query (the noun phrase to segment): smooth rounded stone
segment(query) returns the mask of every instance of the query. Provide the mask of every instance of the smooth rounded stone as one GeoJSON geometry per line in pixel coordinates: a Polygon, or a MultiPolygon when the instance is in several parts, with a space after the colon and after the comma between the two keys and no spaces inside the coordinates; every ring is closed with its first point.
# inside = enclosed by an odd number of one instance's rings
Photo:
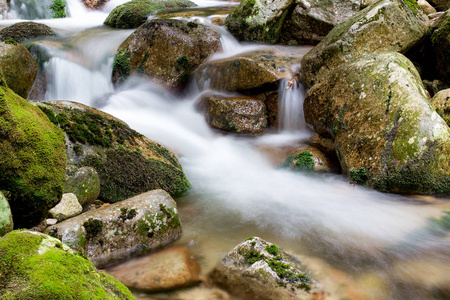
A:
{"type": "Polygon", "coordinates": [[[64,221],[46,229],[46,233],[60,238],[62,242],[70,246],[75,250],[83,253],[92,260],[95,266],[103,267],[127,260],[131,257],[142,255],[160,248],[178,239],[181,235],[181,224],[177,213],[176,204],[169,194],[162,190],[154,190],[126,200],[86,212],[80,215],[64,221]]]}
{"type": "Polygon", "coordinates": [[[86,8],[91,9],[97,10],[101,10],[109,0],[82,0],[82,2],[85,6],[86,8]]]}
{"type": "Polygon", "coordinates": [[[209,276],[212,283],[226,290],[233,295],[247,299],[323,299],[324,295],[318,283],[307,274],[304,266],[294,258],[273,244],[256,237],[248,239],[235,247],[211,272],[209,276]]]}
{"type": "Polygon", "coordinates": [[[280,41],[284,43],[295,43],[316,45],[326,36],[333,27],[352,16],[361,10],[361,0],[330,0],[326,1],[316,0],[302,0],[295,3],[295,7],[292,12],[285,20],[280,38],[280,41]]]}
{"type": "Polygon", "coordinates": [[[199,100],[197,107],[205,113],[206,120],[211,127],[230,132],[256,134],[262,133],[267,126],[267,118],[265,105],[263,101],[252,97],[236,96],[230,96],[215,94],[208,94],[202,96],[199,100]]]}
{"type": "Polygon", "coordinates": [[[130,75],[137,74],[146,76],[168,88],[175,89],[179,89],[185,86],[189,78],[196,68],[212,54],[221,51],[220,36],[218,32],[214,29],[194,22],[187,22],[182,20],[168,19],[155,19],[147,22],[141,26],[128,37],[120,46],[114,60],[113,69],[113,78],[114,82],[121,82],[130,75]]]}
{"type": "Polygon", "coordinates": [[[185,8],[195,6],[196,4],[188,0],[166,0],[162,1],[154,0],[133,0],[115,7],[104,22],[104,24],[116,28],[125,29],[136,28],[145,23],[150,15],[157,12],[157,11],[169,9],[185,8]]]}
{"type": "Polygon", "coordinates": [[[275,44],[279,39],[282,26],[292,4],[294,0],[242,0],[235,10],[228,15],[225,21],[228,31],[241,41],[256,41],[275,44]]]}
{"type": "Polygon", "coordinates": [[[282,166],[290,169],[294,171],[308,171],[327,172],[331,172],[338,169],[339,163],[334,161],[327,155],[317,148],[310,146],[305,146],[296,150],[290,155],[286,158],[282,166]]]}
{"type": "MultiPolygon", "coordinates": [[[[51,101],[47,102],[33,102],[45,112],[49,119],[63,129],[66,135],[66,151],[68,159],[68,164],[95,168],[100,180],[100,193],[98,198],[105,202],[117,202],[154,189],[163,189],[172,195],[179,195],[187,191],[190,185],[176,156],[164,147],[133,130],[124,122],[108,114],[85,105],[79,103],[67,101],[51,101]]],[[[91,183],[95,183],[95,174],[89,171],[83,174],[92,179],[91,183]]],[[[96,192],[96,186],[92,185],[92,194],[88,191],[86,195],[93,199],[96,192]]]]}
{"type": "Polygon", "coordinates": [[[436,9],[432,6],[425,0],[418,0],[417,3],[427,16],[428,15],[435,13],[436,13],[436,9]]]}
{"type": "Polygon", "coordinates": [[[56,206],[49,210],[51,216],[59,221],[62,221],[69,218],[80,214],[83,209],[78,200],[76,195],[72,193],[64,193],[61,200],[56,206]]]}
{"type": "Polygon", "coordinates": [[[427,18],[417,6],[412,9],[401,0],[383,0],[375,3],[334,27],[322,41],[303,57],[301,64],[301,74],[308,87],[325,80],[330,72],[339,66],[353,60],[375,52],[391,51],[404,53],[410,49],[426,35],[428,29],[427,18]]]}
{"type": "Polygon", "coordinates": [[[51,219],[46,219],[45,224],[48,226],[52,226],[58,223],[58,220],[54,218],[49,218],[51,219]]]}
{"type": "Polygon", "coordinates": [[[450,169],[448,157],[450,157],[450,130],[445,122],[432,107],[428,99],[418,73],[411,62],[401,54],[393,52],[384,52],[365,57],[335,69],[326,80],[310,89],[304,101],[304,109],[306,122],[311,125],[319,135],[333,138],[336,148],[336,152],[344,174],[353,180],[382,191],[415,194],[446,194],[450,192],[450,169]]]}
{"type": "Polygon", "coordinates": [[[87,207],[91,204],[96,200],[100,193],[100,180],[97,171],[92,167],[82,167],[78,169],[72,165],[68,165],[77,169],[72,175],[67,174],[67,168],[66,171],[66,181],[64,187],[64,193],[71,193],[75,194],[79,202],[83,208],[87,207]]]}
{"type": "Polygon", "coordinates": [[[12,215],[8,200],[7,199],[2,192],[1,190],[0,192],[0,237],[4,236],[4,235],[13,230],[14,225],[13,222],[12,215]]]}
{"type": "Polygon", "coordinates": [[[450,84],[450,9],[444,13],[438,20],[439,27],[434,31],[431,38],[436,59],[436,69],[440,79],[446,83],[446,84],[450,84]]]}
{"type": "Polygon", "coordinates": [[[450,9],[450,2],[447,0],[429,0],[430,4],[431,4],[439,11],[444,11],[450,9]]]}
{"type": "Polygon", "coordinates": [[[176,289],[197,284],[200,280],[200,266],[187,247],[183,246],[175,246],[144,257],[133,259],[124,263],[107,269],[106,272],[121,282],[127,287],[149,292],[155,292],[176,289]]]}
{"type": "Polygon", "coordinates": [[[0,30],[0,40],[3,41],[10,39],[20,43],[25,40],[32,39],[39,37],[48,36],[56,36],[55,32],[48,25],[32,22],[19,22],[0,30]]]}
{"type": "Polygon", "coordinates": [[[269,49],[264,49],[245,53],[224,59],[205,62],[197,70],[195,76],[197,83],[200,88],[209,88],[217,90],[230,91],[236,91],[248,89],[258,88],[264,85],[274,83],[285,78],[290,79],[295,75],[291,68],[291,66],[299,63],[303,55],[300,52],[290,53],[269,49]]]}
{"type": "Polygon", "coordinates": [[[446,89],[437,93],[431,100],[431,102],[436,111],[450,127],[450,89],[446,89]]]}
{"type": "Polygon", "coordinates": [[[37,74],[37,64],[32,56],[24,46],[14,41],[8,41],[4,42],[0,42],[0,69],[7,84],[10,89],[23,98],[27,98],[28,95],[31,89],[37,74]]]}
{"type": "Polygon", "coordinates": [[[0,274],[2,274],[2,286],[0,293],[0,299],[78,299],[82,300],[99,299],[131,299],[135,299],[129,290],[122,284],[111,276],[96,269],[90,260],[80,255],[59,240],[38,232],[24,230],[26,231],[13,231],[0,239],[0,274]]]}

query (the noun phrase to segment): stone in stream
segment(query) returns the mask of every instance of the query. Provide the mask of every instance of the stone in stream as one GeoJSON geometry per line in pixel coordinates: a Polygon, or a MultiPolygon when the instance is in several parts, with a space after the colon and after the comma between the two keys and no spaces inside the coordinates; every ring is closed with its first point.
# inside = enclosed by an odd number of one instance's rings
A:
{"type": "Polygon", "coordinates": [[[96,170],[92,167],[83,167],[79,168],[74,165],[68,165],[66,168],[66,180],[63,191],[65,193],[71,193],[75,194],[81,206],[84,208],[90,205],[96,200],[100,193],[100,181],[99,176],[96,170]]]}
{"type": "Polygon", "coordinates": [[[308,88],[326,79],[329,73],[339,66],[357,58],[376,52],[391,51],[404,53],[425,37],[428,29],[427,18],[416,4],[409,2],[411,7],[401,0],[383,0],[375,3],[345,21],[334,27],[322,41],[303,57],[301,64],[301,74],[308,88]]]}
{"type": "Polygon", "coordinates": [[[75,194],[71,193],[66,193],[62,195],[62,199],[61,200],[56,206],[49,210],[49,213],[51,216],[59,221],[62,221],[71,217],[78,215],[82,212],[82,207],[78,201],[78,200],[75,194]]]}
{"type": "Polygon", "coordinates": [[[13,230],[13,222],[12,215],[8,200],[7,199],[4,194],[0,190],[0,237],[4,236],[7,233],[13,230]]]}
{"type": "Polygon", "coordinates": [[[28,231],[13,231],[0,239],[0,270],[1,278],[0,299],[77,299],[81,300],[102,299],[135,299],[129,290],[122,284],[111,276],[96,269],[90,260],[80,255],[59,240],[38,232],[28,231]]]}
{"type": "Polygon", "coordinates": [[[184,246],[176,246],[155,253],[150,255],[130,260],[124,263],[106,269],[106,272],[121,282],[127,287],[148,292],[156,292],[182,288],[196,284],[200,281],[200,267],[188,248],[184,246]]]}
{"type": "Polygon", "coordinates": [[[48,25],[32,22],[19,22],[0,30],[0,40],[3,41],[10,39],[20,43],[26,40],[33,39],[38,37],[51,36],[56,36],[55,32],[48,25]]]}
{"type": "Polygon", "coordinates": [[[417,71],[409,60],[401,54],[393,52],[384,52],[367,56],[336,68],[327,79],[311,88],[304,102],[305,119],[319,135],[333,138],[337,155],[344,174],[353,180],[382,191],[399,193],[446,194],[450,193],[450,130],[446,123],[436,112],[429,101],[417,71]]]}
{"type": "Polygon", "coordinates": [[[248,239],[235,247],[219,264],[209,275],[209,277],[213,284],[225,289],[232,294],[247,299],[324,299],[324,295],[318,283],[306,273],[305,267],[300,264],[296,259],[279,248],[274,244],[265,241],[257,237],[253,237],[248,239]]]}
{"type": "Polygon", "coordinates": [[[252,97],[236,96],[229,96],[217,94],[205,94],[199,100],[197,106],[204,114],[209,125],[214,128],[230,132],[256,134],[262,133],[267,126],[266,108],[263,101],[252,97]]]}
{"type": "Polygon", "coordinates": [[[142,255],[158,249],[178,239],[181,235],[181,224],[177,213],[176,204],[169,194],[162,190],[154,190],[123,201],[92,210],[47,228],[45,232],[58,238],[73,249],[82,253],[91,259],[95,266],[103,267],[127,260],[132,257],[142,255]]]}
{"type": "Polygon", "coordinates": [[[214,29],[198,23],[172,19],[163,20],[155,19],[147,22],[141,26],[126,39],[120,46],[114,60],[113,69],[113,82],[121,82],[130,75],[137,74],[146,76],[168,88],[175,89],[180,89],[185,86],[191,74],[196,68],[212,54],[221,51],[220,37],[218,32],[214,29]]]}
{"type": "Polygon", "coordinates": [[[338,164],[340,163],[333,161],[329,155],[327,155],[317,148],[310,146],[305,146],[296,150],[290,155],[286,158],[284,162],[279,166],[281,167],[288,168],[294,171],[308,171],[327,172],[331,172],[339,169],[338,164]]]}
{"type": "MultiPolygon", "coordinates": [[[[108,114],[82,104],[68,101],[35,102],[46,113],[49,119],[63,129],[66,135],[66,150],[68,158],[68,163],[81,167],[86,166],[94,168],[98,174],[100,181],[100,190],[99,199],[105,202],[117,202],[150,190],[162,188],[172,195],[182,194],[190,187],[189,183],[176,157],[167,149],[133,130],[124,122],[108,114]]],[[[92,192],[89,202],[94,198],[96,189],[95,178],[91,178],[92,192]]],[[[84,174],[86,180],[95,175],[90,171],[84,174]]],[[[76,179],[80,187],[90,183],[76,179]]],[[[87,191],[85,196],[91,193],[87,191]]]]}

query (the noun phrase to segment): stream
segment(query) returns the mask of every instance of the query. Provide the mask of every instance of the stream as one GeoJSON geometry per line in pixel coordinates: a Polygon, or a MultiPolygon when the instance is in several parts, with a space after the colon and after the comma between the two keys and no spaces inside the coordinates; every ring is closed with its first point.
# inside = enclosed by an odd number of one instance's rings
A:
{"type": "MultiPolygon", "coordinates": [[[[302,257],[325,287],[333,291],[337,299],[439,299],[439,285],[450,277],[450,239],[434,234],[429,227],[429,217],[441,217],[441,211],[450,209],[449,199],[426,197],[409,197],[382,193],[349,184],[348,179],[336,174],[308,174],[279,169],[272,153],[263,149],[294,149],[306,144],[313,132],[304,123],[302,105],[306,90],[301,86],[288,90],[280,89],[280,130],[258,137],[224,135],[210,129],[201,114],[195,110],[195,103],[203,92],[193,80],[182,95],[175,95],[147,79],[132,77],[116,89],[111,82],[113,56],[117,48],[134,30],[111,30],[102,24],[112,8],[127,1],[112,0],[100,11],[87,11],[79,0],[68,0],[69,17],[64,19],[46,19],[46,13],[31,15],[20,10],[20,0],[12,0],[15,9],[0,21],[0,27],[5,27],[24,19],[38,16],[36,22],[45,23],[57,31],[58,39],[37,42],[53,56],[43,65],[47,84],[44,99],[49,100],[71,100],[98,108],[128,123],[130,127],[179,154],[179,159],[192,186],[189,194],[176,199],[184,233],[178,244],[188,245],[196,255],[205,275],[235,246],[250,236],[258,236],[302,257]]],[[[224,28],[211,24],[211,18],[228,14],[238,3],[200,0],[197,8],[171,12],[178,18],[187,15],[199,22],[213,26],[220,32],[223,51],[209,59],[217,59],[265,47],[257,44],[246,45],[238,43],[224,28]]],[[[307,52],[311,47],[289,47],[271,46],[281,51],[307,52]]],[[[151,296],[135,293],[139,299],[171,299],[167,294],[151,296]]]]}

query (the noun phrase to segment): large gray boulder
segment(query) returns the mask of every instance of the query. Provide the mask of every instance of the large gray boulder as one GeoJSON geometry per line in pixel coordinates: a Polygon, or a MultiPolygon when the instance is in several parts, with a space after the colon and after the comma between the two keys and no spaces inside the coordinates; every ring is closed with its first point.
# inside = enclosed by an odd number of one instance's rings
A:
{"type": "Polygon", "coordinates": [[[181,235],[181,224],[177,213],[176,204],[169,194],[162,190],[154,190],[117,203],[92,210],[47,228],[46,232],[58,238],[73,249],[83,253],[99,268],[126,260],[133,256],[138,256],[153,251],[178,239],[181,235]]]}
{"type": "Polygon", "coordinates": [[[417,6],[410,7],[401,0],[382,0],[366,8],[347,20],[334,27],[322,41],[303,57],[301,67],[301,73],[308,87],[324,80],[330,72],[340,65],[373,52],[393,51],[403,53],[407,51],[426,35],[428,28],[426,17],[417,6]]]}
{"type": "Polygon", "coordinates": [[[321,136],[334,138],[337,154],[344,174],[361,184],[365,184],[382,191],[402,193],[440,193],[445,194],[450,192],[450,128],[431,106],[417,71],[409,60],[401,54],[393,52],[386,52],[371,55],[339,67],[333,71],[327,79],[310,89],[304,103],[305,119],[321,136]]]}
{"type": "Polygon", "coordinates": [[[225,23],[229,31],[240,41],[254,41],[270,43],[276,43],[279,39],[282,26],[292,4],[294,0],[243,0],[235,10],[229,14],[225,21],[225,23]]]}

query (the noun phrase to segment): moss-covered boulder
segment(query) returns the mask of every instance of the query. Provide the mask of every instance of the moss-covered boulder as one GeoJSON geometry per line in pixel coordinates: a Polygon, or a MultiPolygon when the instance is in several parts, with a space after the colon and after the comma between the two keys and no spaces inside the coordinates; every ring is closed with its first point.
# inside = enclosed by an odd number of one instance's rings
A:
{"type": "Polygon", "coordinates": [[[436,68],[439,78],[445,82],[445,83],[450,84],[450,10],[447,10],[444,15],[440,17],[439,23],[439,27],[432,33],[431,39],[435,53],[436,57],[436,68]]]}
{"type": "Polygon", "coordinates": [[[243,0],[235,10],[229,14],[225,21],[225,23],[229,31],[240,41],[256,41],[270,43],[276,43],[279,39],[282,26],[285,19],[289,12],[289,9],[293,3],[293,0],[243,0]]]}
{"type": "Polygon", "coordinates": [[[291,69],[291,66],[299,63],[303,55],[299,52],[285,52],[274,50],[258,50],[256,51],[248,52],[224,59],[209,61],[201,65],[196,72],[195,76],[197,83],[200,88],[209,88],[217,90],[234,91],[259,88],[265,85],[273,84],[284,78],[291,79],[294,75],[291,69]]]}
{"type": "Polygon", "coordinates": [[[425,16],[413,1],[393,0],[383,0],[371,5],[345,21],[334,27],[322,41],[303,57],[301,65],[301,73],[308,87],[325,79],[330,72],[340,65],[368,54],[385,51],[392,51],[404,53],[426,36],[428,27],[425,16]]]}
{"type": "Polygon", "coordinates": [[[450,89],[446,89],[439,92],[431,99],[431,102],[436,111],[444,120],[447,124],[449,127],[450,125],[450,89]]]}
{"type": "Polygon", "coordinates": [[[90,260],[75,252],[67,246],[61,243],[61,241],[41,233],[30,231],[12,231],[0,240],[0,299],[22,300],[41,299],[78,299],[82,300],[99,299],[135,299],[129,290],[122,284],[111,276],[96,269],[90,260]]]}
{"type": "Polygon", "coordinates": [[[329,172],[334,171],[338,169],[338,164],[332,159],[318,148],[311,146],[305,146],[296,150],[286,158],[280,167],[287,168],[294,171],[301,171],[303,172],[308,171],[329,172]]]}
{"type": "Polygon", "coordinates": [[[177,212],[175,201],[164,190],[154,190],[117,203],[92,210],[47,228],[46,232],[58,238],[77,251],[84,253],[98,267],[102,267],[126,260],[131,257],[142,255],[160,248],[178,239],[181,235],[181,224],[177,212]]]}
{"type": "Polygon", "coordinates": [[[326,36],[333,27],[352,16],[361,10],[361,0],[330,0],[324,1],[320,0],[296,1],[293,11],[287,17],[283,26],[280,41],[284,43],[294,43],[316,45],[326,36]]]}
{"type": "Polygon", "coordinates": [[[48,210],[56,204],[61,198],[65,175],[65,166],[66,162],[64,133],[47,119],[41,110],[32,105],[4,85],[0,85],[0,190],[8,190],[11,209],[13,213],[14,222],[17,227],[25,227],[35,225],[44,218],[48,210]]]}
{"type": "Polygon", "coordinates": [[[89,166],[85,167],[78,168],[74,165],[69,165],[66,171],[66,181],[63,190],[64,193],[71,193],[75,194],[81,206],[84,208],[88,207],[91,204],[97,199],[100,193],[100,180],[99,176],[97,172],[94,168],[89,166]]]}
{"type": "Polygon", "coordinates": [[[156,19],[147,22],[141,26],[122,43],[115,58],[113,69],[113,78],[115,82],[120,81],[132,74],[140,74],[149,77],[155,81],[169,88],[179,89],[186,84],[192,72],[205,60],[212,54],[221,50],[220,37],[218,32],[214,29],[197,23],[171,19],[163,20],[156,19]]]}
{"type": "Polygon", "coordinates": [[[399,53],[387,52],[372,55],[339,67],[324,81],[310,89],[304,103],[305,119],[321,136],[334,138],[336,152],[345,175],[359,183],[368,185],[382,191],[402,193],[446,194],[450,192],[450,130],[446,123],[436,112],[429,101],[417,71],[409,60],[399,53]]]}
{"type": "Polygon", "coordinates": [[[98,198],[105,202],[117,202],[153,189],[163,189],[172,195],[178,195],[186,192],[190,185],[176,157],[167,149],[133,130],[124,122],[108,114],[82,104],[68,101],[52,101],[36,103],[47,115],[51,121],[58,125],[66,133],[66,150],[68,158],[68,163],[80,167],[85,166],[94,167],[100,179],[100,194],[98,198]]]}
{"type": "Polygon", "coordinates": [[[0,41],[4,41],[10,39],[20,43],[25,40],[32,39],[39,37],[48,36],[56,36],[55,32],[47,25],[33,22],[20,22],[7,27],[0,30],[0,41]]]}
{"type": "Polygon", "coordinates": [[[215,268],[208,276],[214,284],[225,289],[232,294],[245,299],[262,299],[266,300],[273,299],[324,299],[324,295],[320,288],[319,284],[310,276],[302,265],[292,256],[280,249],[274,244],[265,241],[257,237],[251,237],[234,248],[215,268]]]}
{"type": "Polygon", "coordinates": [[[216,94],[206,94],[200,98],[197,106],[204,114],[209,125],[214,128],[230,132],[240,133],[257,134],[262,133],[267,126],[267,121],[266,108],[263,101],[252,97],[236,96],[231,96],[216,94]]]}
{"type": "Polygon", "coordinates": [[[31,89],[37,74],[37,64],[26,48],[22,45],[14,41],[8,40],[4,42],[0,42],[0,70],[4,77],[9,88],[10,88],[21,97],[26,98],[28,95],[31,89]]]}
{"type": "Polygon", "coordinates": [[[125,29],[132,28],[136,28],[145,23],[150,15],[160,10],[169,9],[182,8],[196,6],[194,3],[188,0],[133,0],[114,8],[104,22],[104,24],[116,28],[125,29]]]}
{"type": "Polygon", "coordinates": [[[13,230],[13,222],[12,215],[8,200],[7,199],[1,191],[0,192],[0,237],[4,236],[7,233],[13,230]]]}

